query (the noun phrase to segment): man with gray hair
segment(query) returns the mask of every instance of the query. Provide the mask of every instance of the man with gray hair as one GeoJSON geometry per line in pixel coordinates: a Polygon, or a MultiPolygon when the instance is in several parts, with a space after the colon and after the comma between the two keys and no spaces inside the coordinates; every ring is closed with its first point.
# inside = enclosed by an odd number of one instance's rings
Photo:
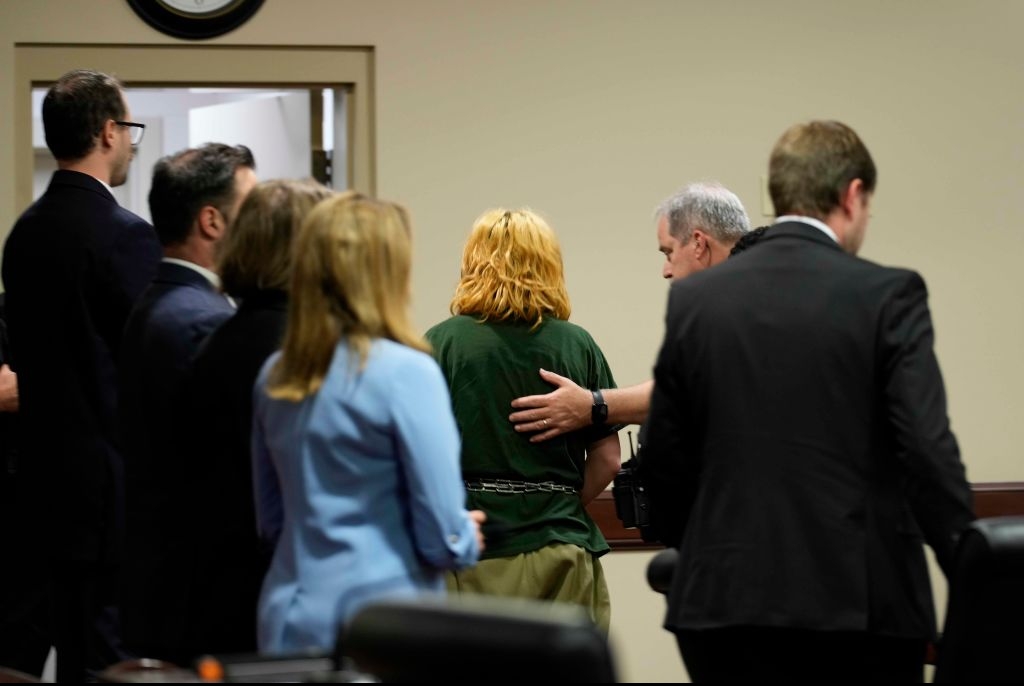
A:
{"type": "MultiPolygon", "coordinates": [[[[717,181],[689,183],[662,202],[655,210],[659,250],[667,258],[661,272],[664,278],[675,280],[724,262],[739,239],[750,231],[749,218],[739,198],[717,181]]],[[[595,424],[639,424],[644,422],[649,409],[653,380],[625,388],[601,390],[590,390],[582,388],[569,379],[551,371],[540,369],[540,377],[557,388],[548,394],[521,397],[511,403],[518,410],[509,416],[518,432],[534,433],[530,442],[539,442],[595,424]]]]}
{"type": "Polygon", "coordinates": [[[746,211],[736,195],[716,182],[698,182],[689,184],[663,202],[656,211],[659,250],[667,257],[662,272],[664,278],[675,280],[715,265],[727,259],[733,245],[751,229],[746,211]]]}

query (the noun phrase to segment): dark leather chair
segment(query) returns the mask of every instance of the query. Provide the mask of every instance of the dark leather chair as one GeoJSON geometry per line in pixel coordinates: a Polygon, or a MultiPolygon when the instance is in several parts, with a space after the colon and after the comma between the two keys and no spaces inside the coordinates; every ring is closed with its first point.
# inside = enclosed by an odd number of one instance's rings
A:
{"type": "Polygon", "coordinates": [[[976,520],[961,536],[950,575],[948,601],[942,635],[937,647],[937,657],[934,683],[999,683],[1020,682],[1024,676],[1017,651],[1024,648],[1024,516],[1004,516],[976,520]]]}
{"type": "Polygon", "coordinates": [[[133,683],[156,682],[197,683],[202,681],[195,672],[172,663],[154,659],[142,658],[122,661],[109,666],[100,672],[96,678],[96,683],[133,683]]]}
{"type": "Polygon", "coordinates": [[[40,678],[8,667],[0,666],[0,683],[44,683],[40,678]]]}
{"type": "Polygon", "coordinates": [[[338,643],[339,664],[386,682],[432,681],[441,682],[527,682],[616,683],[616,675],[612,653],[606,637],[581,608],[566,604],[497,597],[463,595],[378,602],[363,608],[341,632],[338,643]]]}

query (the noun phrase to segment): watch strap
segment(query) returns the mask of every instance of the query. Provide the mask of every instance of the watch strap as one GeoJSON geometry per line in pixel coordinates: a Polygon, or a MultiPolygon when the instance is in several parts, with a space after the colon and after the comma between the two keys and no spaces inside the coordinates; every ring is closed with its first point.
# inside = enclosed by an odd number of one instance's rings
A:
{"type": "Polygon", "coordinates": [[[592,423],[596,425],[604,425],[607,421],[608,409],[601,390],[592,390],[593,401],[592,412],[592,423]]]}

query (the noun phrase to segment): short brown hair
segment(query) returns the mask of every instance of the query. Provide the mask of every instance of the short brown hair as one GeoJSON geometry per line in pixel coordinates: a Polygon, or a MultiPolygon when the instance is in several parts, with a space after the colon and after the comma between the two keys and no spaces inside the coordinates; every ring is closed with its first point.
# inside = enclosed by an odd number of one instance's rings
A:
{"type": "Polygon", "coordinates": [[[866,192],[874,192],[877,178],[876,168],[866,147],[853,129],[840,122],[820,120],[797,124],[789,128],[777,142],[771,154],[769,166],[769,191],[777,215],[797,214],[823,220],[840,202],[841,194],[853,179],[861,179],[866,192]]]}
{"type": "Polygon", "coordinates": [[[80,160],[94,149],[98,137],[109,120],[122,120],[125,116],[125,106],[121,81],[113,76],[93,70],[80,69],[67,72],[48,90],[42,104],[42,118],[47,145],[56,160],[80,160]]]}
{"type": "Polygon", "coordinates": [[[148,198],[153,226],[163,247],[185,243],[200,211],[206,205],[213,205],[227,218],[237,195],[236,171],[240,168],[256,169],[251,149],[243,145],[232,146],[221,143],[208,143],[197,148],[188,148],[160,158],[154,166],[151,186],[148,198]]]}

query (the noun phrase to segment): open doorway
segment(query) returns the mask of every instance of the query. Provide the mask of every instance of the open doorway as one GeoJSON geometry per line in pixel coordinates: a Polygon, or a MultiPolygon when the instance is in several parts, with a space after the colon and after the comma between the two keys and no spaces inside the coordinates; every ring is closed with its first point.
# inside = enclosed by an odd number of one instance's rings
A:
{"type": "MultiPolygon", "coordinates": [[[[176,87],[126,88],[125,93],[134,121],[146,124],[146,132],[133,160],[126,183],[112,190],[120,205],[149,220],[148,197],[153,165],[161,156],[209,142],[245,145],[252,149],[260,179],[312,177],[334,189],[349,189],[348,165],[333,162],[347,159],[349,146],[346,99],[348,89],[336,87],[277,88],[176,87]]],[[[32,90],[33,134],[33,201],[45,191],[56,164],[46,145],[40,115],[46,88],[38,87],[32,90]]]]}
{"type": "MultiPolygon", "coordinates": [[[[200,103],[200,107],[223,107],[224,119],[231,122],[230,134],[197,134],[196,144],[212,140],[249,145],[254,150],[260,177],[297,176],[290,170],[281,172],[256,137],[239,138],[245,125],[260,118],[256,115],[232,113],[230,107],[254,107],[257,100],[275,101],[276,133],[257,136],[283,145],[286,150],[304,150],[311,155],[310,170],[298,176],[317,176],[329,171],[333,188],[350,188],[372,195],[376,194],[374,88],[374,51],[371,47],[303,46],[149,45],[19,44],[15,45],[15,204],[20,209],[28,206],[36,195],[37,150],[49,157],[41,132],[37,140],[32,120],[40,115],[33,91],[45,89],[71,68],[89,68],[113,74],[124,82],[134,118],[148,117],[146,100],[162,98],[161,92],[171,91],[200,103]],[[308,102],[309,115],[283,114],[290,108],[299,108],[298,99],[308,102]],[[281,123],[322,120],[324,126],[281,123]],[[326,103],[325,90],[331,91],[331,106],[326,103]],[[305,138],[306,145],[288,142],[305,138]]],[[[157,112],[161,121],[160,146],[152,145],[155,132],[148,129],[139,151],[138,167],[130,175],[137,186],[121,191],[132,196],[118,199],[140,214],[149,215],[146,201],[151,165],[162,155],[189,146],[189,139],[174,133],[165,113],[157,112]]],[[[191,105],[183,105],[175,112],[190,111],[191,105]]]]}

